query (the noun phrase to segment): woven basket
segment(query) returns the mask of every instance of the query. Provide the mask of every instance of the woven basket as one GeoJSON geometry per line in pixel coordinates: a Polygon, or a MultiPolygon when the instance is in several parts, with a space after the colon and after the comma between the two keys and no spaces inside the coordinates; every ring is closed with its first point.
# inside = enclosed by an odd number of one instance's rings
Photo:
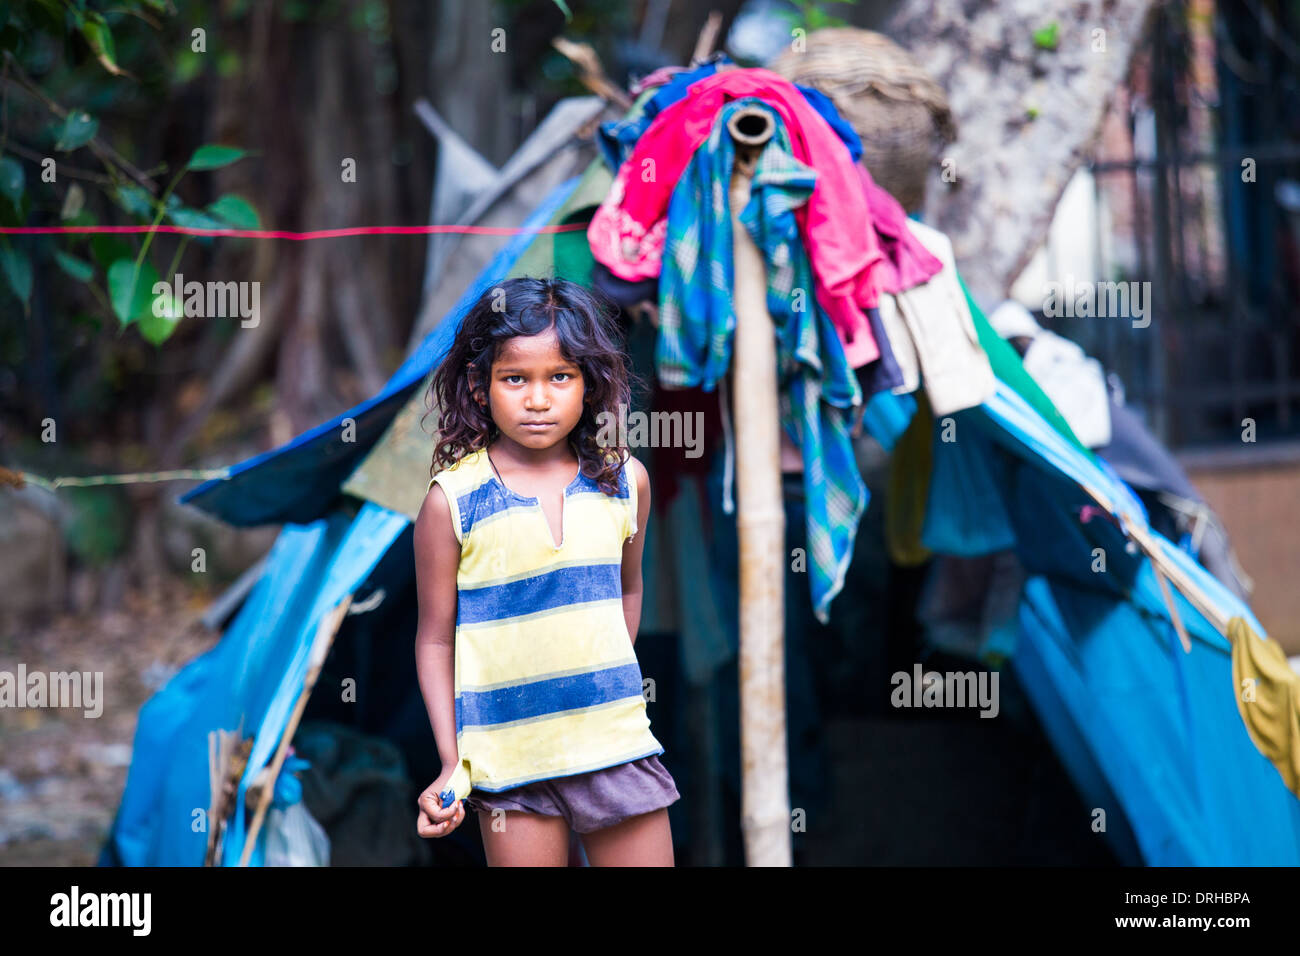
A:
{"type": "Polygon", "coordinates": [[[907,51],[882,34],[851,27],[820,29],[807,35],[805,52],[788,50],[769,64],[769,68],[794,82],[817,89],[826,94],[861,137],[864,150],[862,161],[877,182],[889,191],[909,212],[923,208],[926,178],[943,147],[957,136],[946,93],[919,65],[907,51]]]}

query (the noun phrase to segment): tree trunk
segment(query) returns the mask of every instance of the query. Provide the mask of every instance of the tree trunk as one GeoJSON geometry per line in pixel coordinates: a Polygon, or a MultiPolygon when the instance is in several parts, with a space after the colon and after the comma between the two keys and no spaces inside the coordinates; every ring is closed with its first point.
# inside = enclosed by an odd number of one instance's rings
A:
{"type": "Polygon", "coordinates": [[[1107,104],[1127,75],[1130,58],[1144,36],[1150,0],[1041,0],[1032,4],[964,0],[903,0],[883,31],[911,52],[948,93],[959,136],[936,161],[930,173],[924,219],[950,236],[962,275],[981,305],[987,307],[1002,299],[1046,236],[1058,199],[1098,135],[1107,104]],[[1051,46],[1051,24],[1056,24],[1054,50],[1051,46]]]}
{"type": "MultiPolygon", "coordinates": [[[[483,82],[469,66],[451,82],[429,50],[457,39],[421,5],[387,7],[390,24],[374,29],[355,26],[362,3],[350,0],[331,18],[288,21],[275,4],[252,5],[244,21],[229,24],[243,68],[218,84],[207,142],[234,143],[254,151],[254,155],[217,173],[220,192],[244,195],[259,211],[265,228],[305,231],[342,227],[425,224],[435,148],[412,111],[412,102],[436,89],[451,98],[463,82],[499,96],[501,85],[483,82]]],[[[241,398],[243,391],[272,361],[276,380],[275,440],[293,436],[378,391],[403,358],[401,347],[418,308],[425,240],[418,236],[363,236],[334,239],[225,241],[204,279],[260,281],[262,315],[258,328],[237,327],[224,358],[210,357],[204,365],[219,370],[200,408],[173,434],[173,454],[183,458],[181,447],[211,410],[241,398]]]]}

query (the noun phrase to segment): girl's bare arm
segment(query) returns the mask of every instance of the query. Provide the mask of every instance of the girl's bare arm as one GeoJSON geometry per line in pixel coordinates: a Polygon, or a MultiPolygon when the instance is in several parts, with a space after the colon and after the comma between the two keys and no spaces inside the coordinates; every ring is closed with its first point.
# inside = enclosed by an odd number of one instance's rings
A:
{"type": "Polygon", "coordinates": [[[650,486],[648,472],[638,459],[631,457],[627,464],[631,479],[636,481],[638,505],[637,532],[630,541],[624,542],[621,572],[623,610],[629,634],[634,645],[640,623],[643,594],[642,559],[650,509],[650,486]]]}
{"type": "Polygon", "coordinates": [[[418,621],[415,650],[418,679],[444,771],[453,768],[459,760],[455,724],[454,679],[454,649],[457,602],[457,573],[460,555],[460,545],[453,530],[451,510],[442,487],[436,484],[430,489],[415,521],[413,539],[418,606],[418,621]]]}

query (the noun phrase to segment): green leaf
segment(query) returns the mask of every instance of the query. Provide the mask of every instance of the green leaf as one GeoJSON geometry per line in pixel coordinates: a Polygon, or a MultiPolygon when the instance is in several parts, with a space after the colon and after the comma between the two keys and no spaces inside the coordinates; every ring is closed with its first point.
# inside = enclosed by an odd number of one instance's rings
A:
{"type": "Polygon", "coordinates": [[[150,218],[154,213],[154,199],[145,189],[133,184],[121,184],[114,192],[114,198],[118,203],[128,214],[141,218],[150,218]]]}
{"type": "Polygon", "coordinates": [[[226,229],[226,223],[203,212],[186,207],[181,207],[169,211],[165,218],[176,225],[184,228],[207,229],[226,229]]]}
{"type": "Polygon", "coordinates": [[[151,313],[153,302],[153,285],[159,281],[157,270],[147,261],[141,265],[133,287],[132,280],[135,267],[134,259],[124,258],[113,263],[109,268],[107,274],[110,299],[114,312],[125,327],[151,313]]]}
{"type": "Polygon", "coordinates": [[[261,229],[260,218],[255,208],[243,198],[235,194],[226,194],[206,207],[207,212],[223,221],[230,226],[239,229],[261,229]]]}
{"type": "Polygon", "coordinates": [[[60,250],[54,250],[54,257],[57,264],[70,276],[82,282],[90,281],[94,275],[94,268],[92,264],[84,260],[65,253],[60,250]]]}
{"type": "Polygon", "coordinates": [[[77,110],[71,112],[60,128],[57,140],[54,148],[59,151],[72,151],[82,146],[96,135],[98,124],[98,120],[84,111],[77,110]]]}
{"type": "Polygon", "coordinates": [[[174,302],[171,287],[160,297],[159,310],[163,315],[155,315],[151,296],[150,308],[138,320],[138,327],[143,338],[158,346],[170,336],[183,317],[183,303],[174,302]]]}
{"type": "MultiPolygon", "coordinates": [[[[114,198],[125,211],[138,218],[151,221],[156,217],[159,201],[142,188],[133,184],[121,184],[114,192],[114,198]]],[[[166,207],[170,210],[182,208],[182,201],[173,193],[167,196],[166,207]]]]}
{"type": "Polygon", "coordinates": [[[1059,43],[1059,25],[1055,20],[1041,28],[1033,32],[1032,36],[1035,46],[1041,49],[1056,50],[1059,43]]]}
{"type": "Polygon", "coordinates": [[[114,42],[109,28],[102,15],[94,14],[96,19],[84,21],[81,26],[81,33],[101,64],[111,73],[116,75],[122,73],[116,62],[114,42]]]}
{"type": "Polygon", "coordinates": [[[247,155],[245,150],[234,147],[208,144],[202,146],[197,149],[187,164],[187,168],[193,170],[205,170],[223,167],[237,161],[247,155]]]}
{"type": "Polygon", "coordinates": [[[15,248],[6,242],[0,245],[0,269],[3,273],[9,287],[25,305],[29,302],[32,289],[32,271],[30,259],[25,251],[15,248]]]}
{"type": "Polygon", "coordinates": [[[21,163],[11,157],[5,157],[0,160],[0,195],[4,195],[16,208],[24,189],[25,183],[25,174],[21,163]]]}

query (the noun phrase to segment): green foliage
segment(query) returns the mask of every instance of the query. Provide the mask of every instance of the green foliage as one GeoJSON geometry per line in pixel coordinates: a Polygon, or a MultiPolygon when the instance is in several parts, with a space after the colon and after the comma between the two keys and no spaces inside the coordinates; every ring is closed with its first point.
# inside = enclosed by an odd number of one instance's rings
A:
{"type": "Polygon", "coordinates": [[[854,4],[858,0],[789,0],[797,10],[793,12],[783,11],[792,27],[801,27],[810,32],[820,28],[848,26],[848,22],[821,9],[821,2],[854,4]]]}
{"type": "Polygon", "coordinates": [[[5,239],[0,245],[0,269],[10,290],[26,307],[30,299],[32,288],[32,268],[30,258],[25,251],[14,247],[5,239]]]}
{"type": "MultiPolygon", "coordinates": [[[[94,225],[99,221],[87,202],[86,192],[96,193],[135,224],[156,226],[164,220],[181,227],[218,230],[260,228],[258,212],[242,196],[224,195],[203,209],[192,208],[174,193],[184,175],[221,169],[251,154],[235,145],[202,144],[175,174],[161,195],[155,195],[107,146],[115,108],[142,95],[165,95],[169,86],[195,78],[205,69],[239,69],[232,50],[193,51],[186,41],[173,59],[170,75],[158,76],[158,53],[147,45],[178,11],[172,0],[0,0],[0,59],[8,60],[8,84],[24,88],[23,110],[8,109],[5,141],[15,148],[0,155],[0,226],[24,226],[35,208],[47,219],[55,209],[65,226],[94,225]],[[104,168],[110,182],[101,186],[77,180],[64,187],[63,165],[104,168]],[[60,166],[56,183],[45,182],[41,160],[52,155],[60,166]]],[[[22,237],[0,239],[0,310],[7,309],[10,295],[29,311],[33,276],[56,272],[88,291],[96,304],[122,328],[135,325],[146,340],[161,345],[180,321],[168,297],[153,298],[152,286],[163,277],[147,255],[156,233],[150,231],[141,239],[104,235],[69,234],[51,242],[22,237]]],[[[190,237],[183,238],[165,274],[168,282],[190,237]]],[[[387,17],[384,5],[375,0],[370,17],[387,17]]],[[[192,18],[210,5],[196,1],[187,11],[192,18]]],[[[176,26],[188,42],[188,26],[181,22],[176,26]]],[[[76,305],[60,303],[59,310],[71,313],[76,305]]],[[[201,244],[211,244],[212,237],[196,237],[201,244]]]]}
{"type": "Polygon", "coordinates": [[[1053,21],[1032,33],[1033,44],[1038,48],[1053,51],[1057,50],[1059,43],[1059,22],[1053,21]]]}

